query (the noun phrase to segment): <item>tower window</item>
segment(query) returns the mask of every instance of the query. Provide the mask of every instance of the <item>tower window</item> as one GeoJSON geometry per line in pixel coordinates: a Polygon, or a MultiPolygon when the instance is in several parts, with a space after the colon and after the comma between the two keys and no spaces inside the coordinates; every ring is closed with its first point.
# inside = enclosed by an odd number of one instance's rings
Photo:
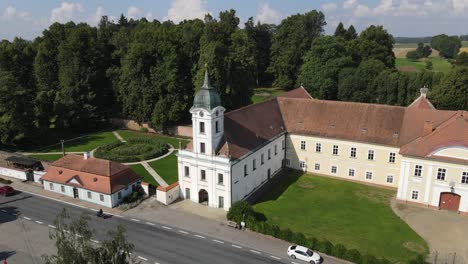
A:
{"type": "Polygon", "coordinates": [[[205,123],[204,122],[200,122],[200,127],[199,125],[200,133],[205,133],[205,123]]]}
{"type": "Polygon", "coordinates": [[[200,153],[205,153],[205,143],[200,143],[200,153]]]}
{"type": "Polygon", "coordinates": [[[219,124],[217,120],[215,123],[215,129],[216,133],[219,133],[219,124]]]}

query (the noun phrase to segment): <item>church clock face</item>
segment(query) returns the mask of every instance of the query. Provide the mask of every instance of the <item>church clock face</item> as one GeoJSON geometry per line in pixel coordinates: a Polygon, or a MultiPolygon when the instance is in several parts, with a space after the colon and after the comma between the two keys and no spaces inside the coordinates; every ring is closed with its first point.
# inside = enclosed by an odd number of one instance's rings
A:
{"type": "Polygon", "coordinates": [[[204,115],[202,111],[200,111],[199,114],[200,117],[203,117],[204,115]]]}

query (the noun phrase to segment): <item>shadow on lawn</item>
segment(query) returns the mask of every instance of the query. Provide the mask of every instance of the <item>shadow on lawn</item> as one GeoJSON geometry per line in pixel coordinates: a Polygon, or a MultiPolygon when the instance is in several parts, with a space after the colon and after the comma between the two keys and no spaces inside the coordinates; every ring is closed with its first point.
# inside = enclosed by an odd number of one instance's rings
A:
{"type": "Polygon", "coordinates": [[[253,205],[259,203],[278,199],[288,188],[298,180],[300,176],[301,176],[305,173],[297,170],[287,169],[283,169],[279,174],[274,177],[248,198],[247,201],[253,205]]]}

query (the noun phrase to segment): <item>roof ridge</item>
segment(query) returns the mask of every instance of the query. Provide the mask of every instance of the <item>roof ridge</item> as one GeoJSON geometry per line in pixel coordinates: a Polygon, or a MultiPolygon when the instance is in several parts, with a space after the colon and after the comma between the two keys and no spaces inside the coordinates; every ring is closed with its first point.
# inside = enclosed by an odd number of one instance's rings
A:
{"type": "Polygon", "coordinates": [[[342,104],[352,104],[359,105],[374,106],[379,107],[398,108],[402,108],[406,109],[408,107],[402,106],[383,104],[371,103],[359,102],[347,101],[333,100],[317,99],[311,100],[307,98],[298,98],[282,97],[278,97],[279,99],[284,100],[298,100],[316,102],[323,103],[342,104]]]}

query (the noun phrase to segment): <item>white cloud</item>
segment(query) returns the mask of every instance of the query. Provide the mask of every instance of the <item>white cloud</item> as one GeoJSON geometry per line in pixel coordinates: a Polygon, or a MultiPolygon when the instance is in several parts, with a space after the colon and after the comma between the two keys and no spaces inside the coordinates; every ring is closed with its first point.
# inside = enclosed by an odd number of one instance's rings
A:
{"type": "Polygon", "coordinates": [[[53,22],[58,22],[63,23],[76,19],[77,15],[84,12],[84,8],[83,7],[80,3],[66,2],[62,2],[60,6],[61,7],[54,8],[51,12],[50,21],[53,22]]]}
{"type": "Polygon", "coordinates": [[[353,15],[358,18],[368,16],[370,14],[370,10],[368,6],[364,5],[358,4],[354,11],[353,15]]]}
{"type": "Polygon", "coordinates": [[[464,15],[465,11],[465,9],[468,9],[468,0],[452,0],[453,12],[454,10],[455,15],[464,15]]]}
{"type": "Polygon", "coordinates": [[[343,3],[343,8],[348,9],[350,9],[356,6],[357,2],[356,0],[345,0],[343,3]]]}
{"type": "Polygon", "coordinates": [[[322,6],[321,6],[324,11],[332,11],[336,9],[337,9],[337,5],[334,3],[324,3],[326,4],[322,4],[322,6]]]}
{"type": "Polygon", "coordinates": [[[393,0],[382,0],[378,6],[373,9],[373,12],[374,14],[379,16],[384,15],[388,15],[392,13],[394,11],[393,0]]]}
{"type": "Polygon", "coordinates": [[[172,0],[172,4],[164,20],[170,20],[176,23],[183,21],[185,19],[193,19],[198,18],[203,19],[206,14],[211,12],[208,11],[206,1],[202,0],[172,0]]]}
{"type": "Polygon", "coordinates": [[[257,10],[257,14],[255,18],[256,23],[257,22],[276,24],[280,23],[283,16],[281,13],[271,8],[268,3],[260,3],[257,10]]]}
{"type": "Polygon", "coordinates": [[[14,7],[10,5],[8,6],[7,6],[3,13],[2,18],[4,20],[13,20],[17,19],[28,20],[30,19],[30,16],[28,12],[25,12],[19,11],[14,7]]]}
{"type": "Polygon", "coordinates": [[[135,19],[140,15],[141,11],[138,7],[133,6],[129,6],[131,7],[128,7],[127,12],[127,17],[133,19],[135,19]]]}
{"type": "Polygon", "coordinates": [[[104,13],[104,8],[102,6],[98,6],[95,12],[91,18],[90,20],[89,18],[89,23],[93,25],[97,25],[100,21],[102,17],[102,16],[106,15],[104,13]]]}

